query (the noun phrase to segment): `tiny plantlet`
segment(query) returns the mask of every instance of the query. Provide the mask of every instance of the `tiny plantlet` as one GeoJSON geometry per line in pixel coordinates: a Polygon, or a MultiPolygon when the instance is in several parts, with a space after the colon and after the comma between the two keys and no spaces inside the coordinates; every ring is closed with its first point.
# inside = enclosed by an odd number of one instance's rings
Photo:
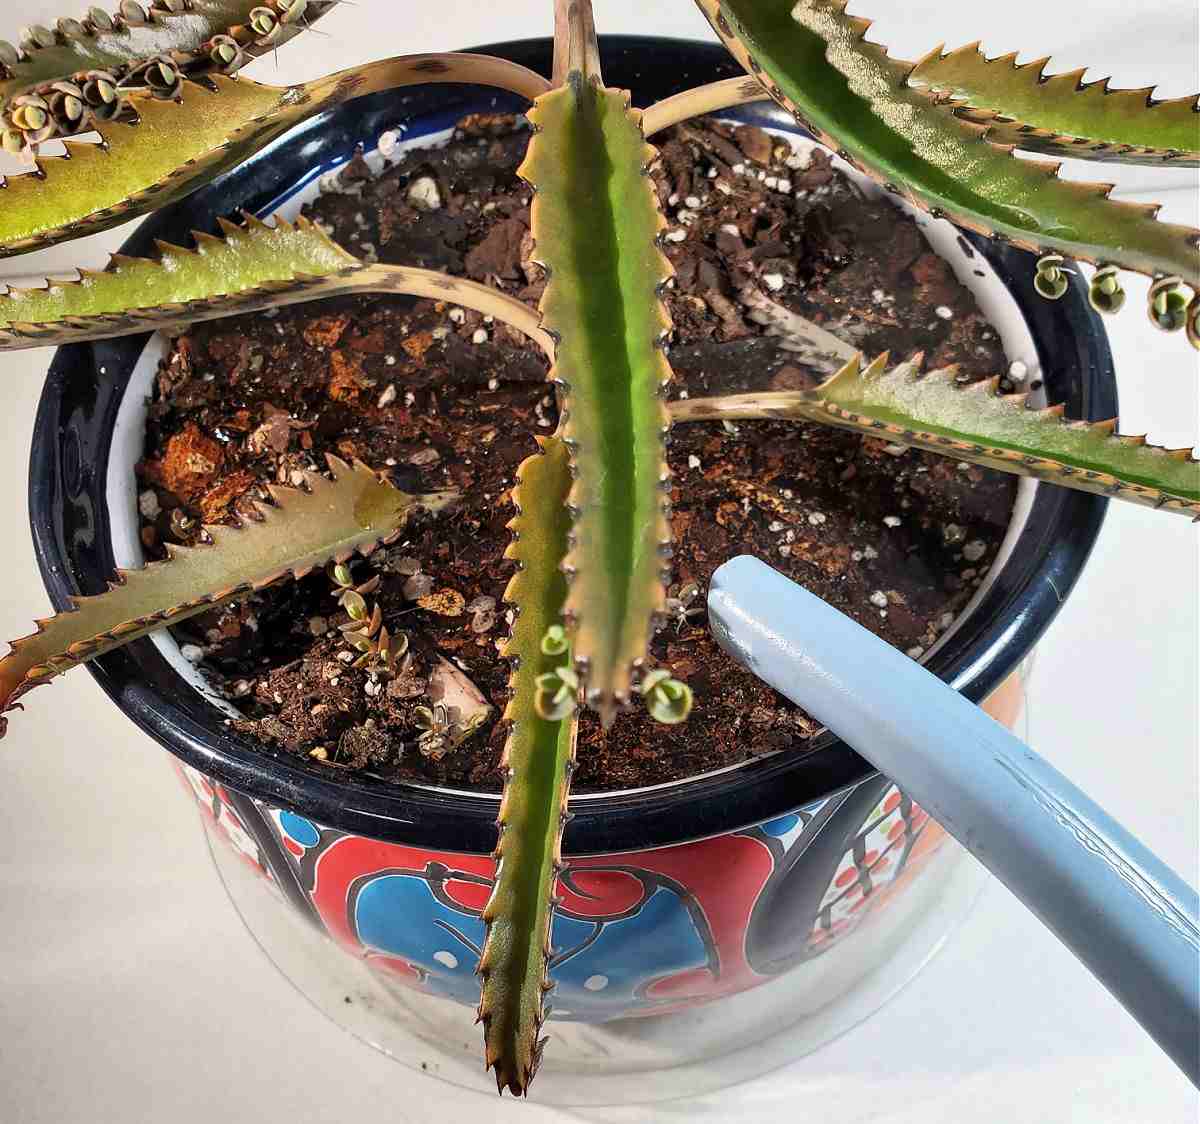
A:
{"type": "MultiPolygon", "coordinates": [[[[665,443],[672,426],[730,423],[739,419],[802,419],[1198,519],[1200,467],[1190,448],[1167,449],[1118,431],[1117,420],[1072,420],[993,380],[961,386],[952,367],[925,369],[921,356],[864,356],[757,293],[758,314],[822,358],[828,377],[814,388],[671,401],[670,320],[661,296],[673,273],[660,244],[667,227],[650,176],[655,132],[693,117],[769,97],[857,170],[926,212],[1032,252],[1028,282],[1051,302],[1084,283],[1096,312],[1127,315],[1124,270],[1149,277],[1148,318],[1200,348],[1200,231],[1157,220],[1157,207],[1109,198],[1110,187],[1060,178],[1057,157],[1190,168],[1200,166],[1200,114],[1196,97],[1167,100],[985,56],[974,46],[905,63],[865,37],[870,23],[847,12],[847,0],[696,0],[746,76],[684,92],[642,111],[603,80],[590,0],[553,0],[554,62],[550,77],[484,54],[394,57],[290,88],[248,80],[238,72],[336,10],[336,0],[126,0],[0,43],[0,145],[27,163],[0,191],[0,256],[17,255],[111,227],[185,197],[330,107],[370,93],[435,82],[488,85],[526,98],[533,131],[520,175],[530,184],[532,255],[549,277],[537,309],[487,286],[415,267],[361,261],[310,223],[248,217],[195,233],[191,247],[161,245],[157,259],[115,258],[106,270],[0,296],[0,351],[186,327],[197,321],[349,294],[405,294],[449,302],[520,331],[545,351],[561,424],[521,466],[511,493],[511,634],[500,648],[511,672],[494,872],[478,966],[485,1061],[501,1090],[526,1094],[544,1052],[545,996],[552,988],[550,935],[579,722],[589,709],[605,728],[638,704],[662,725],[687,722],[694,694],[668,667],[646,664],[656,629],[682,631],[705,613],[698,583],[669,588],[672,523],[665,443]]],[[[407,495],[369,466],[334,460],[293,487],[276,487],[241,525],[209,527],[198,546],[172,548],[170,560],[118,575],[111,589],[43,622],[0,660],[0,713],[52,676],[149,633],[285,580],[324,571],[342,613],[340,660],[368,672],[375,687],[406,672],[411,638],[386,626],[378,574],[358,580],[351,561],[401,537],[412,517],[435,519],[455,501],[452,494],[407,495]]],[[[482,723],[432,698],[414,711],[418,751],[436,759],[482,723]]]]}

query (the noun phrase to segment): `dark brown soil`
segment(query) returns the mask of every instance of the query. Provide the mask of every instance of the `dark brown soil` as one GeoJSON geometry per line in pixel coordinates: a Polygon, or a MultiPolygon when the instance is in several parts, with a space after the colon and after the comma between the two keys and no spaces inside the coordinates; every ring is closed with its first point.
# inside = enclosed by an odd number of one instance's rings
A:
{"type": "MultiPolygon", "coordinates": [[[[348,667],[330,580],[319,574],[192,622],[178,632],[188,654],[245,713],[240,731],[313,760],[316,768],[358,769],[383,778],[495,789],[508,670],[495,649],[509,630],[501,597],[512,567],[503,560],[514,471],[558,418],[540,354],[504,326],[444,304],[393,298],[356,298],[213,322],[179,338],[157,379],[142,474],[143,539],[150,553],[195,538],[200,522],[228,519],[267,482],[290,482],[329,453],[363,459],[408,491],[460,490],[463,498],[453,515],[416,522],[401,543],[354,565],[355,581],[382,578],[377,600],[390,630],[407,634],[410,654],[400,675],[381,679],[348,667]],[[433,707],[443,683],[431,671],[450,660],[495,708],[476,733],[418,742],[417,707],[433,707]]],[[[711,571],[738,552],[757,554],[914,657],[930,646],[979,584],[1005,530],[1015,486],[1001,474],[806,423],[757,423],[680,425],[672,436],[675,592],[686,601],[656,638],[651,655],[691,684],[697,701],[690,721],[679,727],[656,726],[639,710],[621,716],[606,736],[590,715],[583,719],[576,784],[583,791],[673,780],[785,747],[802,750],[817,724],[726,658],[708,636],[703,606],[711,571]]],[[[678,272],[668,297],[677,332],[670,354],[679,395],[807,386],[820,377],[750,319],[743,297],[763,295],[830,328],[868,353],[925,351],[931,363],[959,362],[972,378],[1004,370],[1000,344],[948,267],[886,202],[865,202],[819,151],[804,161],[757,129],[693,124],[668,135],[656,179],[671,226],[665,246],[678,272]]],[[[449,148],[411,152],[377,179],[358,161],[308,211],[359,256],[463,273],[535,303],[543,285],[529,258],[528,190],[514,175],[528,135],[511,117],[466,119],[449,148]]]]}

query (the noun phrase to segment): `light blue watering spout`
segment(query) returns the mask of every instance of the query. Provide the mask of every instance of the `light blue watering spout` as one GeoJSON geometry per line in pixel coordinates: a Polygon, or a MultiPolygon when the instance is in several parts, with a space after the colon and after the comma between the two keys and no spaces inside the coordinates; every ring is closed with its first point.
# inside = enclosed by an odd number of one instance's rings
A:
{"type": "Polygon", "coordinates": [[[1096,976],[1199,1088],[1200,1084],[1200,898],[1194,890],[1082,792],[1010,732],[931,673],[829,605],[755,558],[744,555],[725,564],[713,575],[708,600],[710,628],[728,654],[823,723],[900,786],[1030,908],[1096,976]]]}

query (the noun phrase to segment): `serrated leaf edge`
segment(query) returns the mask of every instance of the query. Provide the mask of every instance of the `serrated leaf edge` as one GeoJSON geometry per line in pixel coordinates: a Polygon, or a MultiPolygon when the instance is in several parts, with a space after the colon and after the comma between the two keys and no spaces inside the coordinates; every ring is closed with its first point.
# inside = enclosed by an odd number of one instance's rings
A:
{"type": "MultiPolygon", "coordinates": [[[[506,588],[504,600],[515,607],[515,621],[502,653],[512,664],[509,680],[510,699],[503,716],[511,725],[500,764],[505,786],[497,819],[498,839],[493,856],[497,863],[492,892],[481,914],[487,928],[477,970],[482,982],[477,1019],[485,1028],[485,1066],[494,1069],[498,1090],[523,1096],[536,1073],[545,1041],[540,1034],[546,1014],[543,997],[553,988],[549,976],[554,883],[563,868],[561,846],[577,732],[578,714],[553,723],[537,716],[533,704],[536,681],[545,664],[538,634],[545,621],[536,619],[529,598],[549,592],[547,584],[555,580],[566,593],[557,561],[529,556],[533,521],[550,516],[548,505],[556,505],[560,520],[570,478],[560,481],[558,496],[537,494],[532,474],[540,469],[554,470],[554,463],[541,458],[558,456],[568,468],[570,459],[558,438],[537,438],[540,452],[520,464],[511,496],[517,512],[507,526],[513,536],[504,556],[519,565],[506,588]],[[564,736],[568,741],[557,799],[558,814],[553,838],[547,840],[551,872],[544,913],[533,921],[532,931],[518,935],[515,956],[500,938],[500,927],[506,922],[505,903],[512,903],[510,881],[519,882],[520,872],[507,865],[518,825],[511,822],[510,807],[515,789],[523,780],[521,756],[536,747],[523,745],[533,722],[541,725],[562,754],[564,736]],[[541,941],[540,973],[532,988],[536,1010],[523,1014],[504,1007],[512,998],[512,990],[499,986],[505,960],[528,963],[527,940],[541,941]],[[527,1021],[530,1029],[517,1040],[510,1040],[505,1028],[527,1021]]],[[[525,854],[526,859],[546,860],[546,852],[525,854]]]]}
{"type": "MultiPolygon", "coordinates": [[[[936,217],[949,217],[956,225],[994,239],[1003,239],[1021,248],[1036,252],[1056,247],[1055,243],[1039,243],[1023,232],[1012,229],[1001,231],[971,215],[949,208],[943,210],[928,203],[915,191],[894,183],[845,150],[837,138],[809,121],[798,106],[786,96],[737,36],[722,10],[722,0],[695,0],[730,53],[746,70],[760,81],[772,98],[819,141],[856,169],[885,188],[901,195],[913,206],[936,217]]],[[[976,140],[1025,165],[1044,171],[1048,179],[1059,179],[1060,164],[1021,158],[1015,155],[1016,144],[990,140],[987,126],[954,116],[964,130],[974,132],[976,140]]],[[[1111,206],[1139,214],[1150,222],[1155,222],[1162,205],[1110,199],[1114,184],[1061,180],[1073,189],[1103,198],[1111,206]]],[[[866,41],[865,37],[872,24],[870,20],[844,13],[849,0],[833,0],[834,4],[856,31],[856,40],[876,52],[905,79],[913,64],[891,58],[886,47],[866,41]]],[[[1100,266],[1116,263],[1125,268],[1151,276],[1161,276],[1153,270],[1132,264],[1110,248],[1093,252],[1076,244],[1070,253],[1076,258],[1100,266]]],[[[1176,230],[1191,248],[1200,250],[1200,232],[1191,228],[1166,224],[1176,230]]],[[[1200,253],[1195,264],[1184,272],[1185,280],[1195,289],[1200,289],[1200,253]]]]}
{"type": "Polygon", "coordinates": [[[328,461],[334,480],[306,471],[304,489],[270,486],[269,493],[276,506],[254,505],[258,519],[237,526],[206,527],[210,542],[191,547],[169,546],[169,559],[134,570],[118,570],[106,593],[71,597],[72,609],[36,621],[37,631],[11,642],[9,651],[0,661],[0,739],[8,728],[3,713],[21,705],[16,701],[28,691],[67,670],[161,628],[174,625],[202,611],[242,597],[289,577],[297,579],[330,561],[345,561],[356,552],[365,555],[398,537],[409,515],[420,506],[438,510],[452,499],[448,494],[409,497],[359,462],[352,465],[330,455],[328,461]],[[111,619],[122,597],[139,596],[162,575],[174,583],[191,558],[206,563],[227,543],[242,546],[259,538],[271,546],[291,529],[329,513],[358,526],[333,540],[303,541],[287,561],[265,560],[260,572],[232,572],[214,588],[211,579],[188,600],[171,603],[149,614],[111,619]],[[88,618],[102,615],[105,627],[93,627],[88,618]]]}
{"type": "MultiPolygon", "coordinates": [[[[986,439],[971,443],[930,429],[904,427],[830,400],[829,391],[849,381],[899,377],[917,377],[944,383],[963,395],[977,395],[982,403],[1017,410],[1027,409],[1029,393],[998,395],[999,377],[961,385],[956,382],[957,367],[940,368],[920,375],[924,357],[919,354],[891,369],[885,353],[865,365],[858,356],[813,390],[754,393],[713,398],[682,400],[672,403],[672,420],[677,423],[726,419],[804,419],[864,433],[887,442],[917,447],[955,459],[1035,478],[1054,484],[1186,515],[1200,520],[1200,499],[1165,489],[1156,489],[1107,472],[1073,466],[1061,460],[989,443],[986,439]]],[[[1200,463],[1189,448],[1171,449],[1149,443],[1144,436],[1119,434],[1117,419],[1095,422],[1067,420],[1061,404],[1034,411],[1047,421],[1120,444],[1146,448],[1173,460],[1197,466],[1196,489],[1200,494],[1200,463]]]]}
{"type": "Polygon", "coordinates": [[[988,58],[977,41],[947,52],[939,45],[913,64],[908,80],[909,86],[941,102],[953,105],[960,117],[988,128],[989,139],[1021,148],[1056,155],[1118,162],[1195,167],[1200,160],[1200,151],[1167,147],[1061,132],[984,103],[981,90],[976,96],[963,95],[942,76],[937,65],[948,60],[969,62],[981,79],[988,77],[988,68],[1003,71],[1006,78],[1016,77],[1038,88],[1049,88],[1068,97],[1096,97],[1129,103],[1149,115],[1183,111],[1194,118],[1200,142],[1200,94],[1167,99],[1155,99],[1154,87],[1110,89],[1110,77],[1084,82],[1085,67],[1047,76],[1045,72],[1050,56],[1019,64],[1017,51],[988,58]]]}

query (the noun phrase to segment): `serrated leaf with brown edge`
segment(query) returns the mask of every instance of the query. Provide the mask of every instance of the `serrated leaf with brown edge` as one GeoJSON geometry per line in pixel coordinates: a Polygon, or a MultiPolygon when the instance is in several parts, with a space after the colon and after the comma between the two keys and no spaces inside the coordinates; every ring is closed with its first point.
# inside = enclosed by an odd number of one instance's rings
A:
{"type": "Polygon", "coordinates": [[[278,217],[272,227],[249,215],[243,227],[220,219],[223,238],[196,233],[194,250],[159,242],[158,260],[117,257],[105,272],[83,272],[78,280],[55,281],[42,288],[10,291],[0,297],[0,351],[107,338],[151,330],[181,329],[195,322],[311,300],[365,293],[404,294],[460,304],[502,321],[531,337],[552,357],[554,343],[540,327],[537,314],[529,306],[488,286],[429,270],[381,264],[365,265],[342,249],[304,217],[292,224],[278,217]]]}
{"type": "Polygon", "coordinates": [[[812,391],[732,395],[722,398],[682,400],[673,404],[673,419],[678,422],[725,419],[798,418],[846,428],[893,443],[919,447],[939,454],[1064,486],[1200,518],[1200,464],[1189,449],[1167,449],[1148,444],[1144,437],[1117,434],[1117,421],[1092,422],[1064,420],[1062,406],[1030,410],[1026,394],[998,395],[998,378],[960,385],[954,366],[922,374],[920,356],[888,370],[886,354],[864,367],[857,357],[812,391]]]}
{"type": "Polygon", "coordinates": [[[73,598],[73,609],[38,622],[38,632],[14,642],[0,662],[0,738],[8,727],[3,712],[13,709],[19,696],[63,672],[161,628],[174,625],[212,607],[232,601],[289,576],[298,578],[331,561],[344,561],[356,552],[365,554],[398,536],[411,513],[419,507],[437,511],[453,499],[448,493],[413,497],[386,483],[363,464],[350,465],[331,457],[332,481],[314,473],[306,473],[306,489],[271,488],[276,507],[259,506],[261,521],[207,528],[212,544],[190,547],[168,546],[170,560],[119,573],[107,593],[73,598]]]}
{"type": "Polygon", "coordinates": [[[607,725],[630,696],[634,669],[645,656],[655,614],[664,609],[663,551],[669,548],[670,530],[666,512],[668,472],[663,448],[667,417],[661,394],[672,376],[662,348],[671,324],[658,291],[672,273],[656,241],[665,225],[647,169],[657,152],[644,141],[638,112],[629,108],[627,93],[603,88],[576,69],[567,75],[567,85],[539,98],[528,115],[536,130],[518,173],[534,187],[531,222],[536,257],[550,272],[540,307],[543,325],[558,341],[552,377],[559,385],[563,411],[560,432],[571,451],[574,480],[569,503],[576,514],[566,564],[569,582],[566,611],[576,660],[586,686],[585,698],[607,725]]]}
{"type": "Polygon", "coordinates": [[[52,46],[27,46],[20,62],[3,68],[9,75],[0,80],[0,103],[26,90],[88,71],[121,72],[142,61],[169,54],[184,64],[195,58],[201,47],[216,35],[229,35],[237,40],[248,59],[272,52],[331,10],[339,0],[308,0],[302,21],[280,24],[279,34],[268,42],[247,26],[252,9],[261,6],[264,0],[190,0],[186,12],[155,11],[153,21],[135,24],[116,19],[109,29],[83,25],[84,34],[65,35],[60,29],[52,46]]]}
{"type": "Polygon", "coordinates": [[[1049,57],[1018,65],[1016,52],[990,59],[973,43],[945,53],[937,47],[913,66],[907,84],[940,100],[949,99],[959,116],[987,127],[990,140],[1032,151],[1118,163],[1195,167],[1200,165],[1200,94],[1157,101],[1151,89],[1111,89],[1108,78],[1084,83],[1082,67],[1065,73],[1045,75],[1049,57]]]}
{"type": "Polygon", "coordinates": [[[298,123],[343,102],[375,92],[426,83],[465,83],[494,85],[532,98],[548,87],[544,78],[514,63],[481,55],[409,55],[347,70],[315,82],[283,88],[215,75],[203,83],[185,82],[180,101],[160,100],[145,92],[130,93],[128,101],[137,114],[136,124],[118,118],[97,127],[104,144],[65,141],[68,157],[38,157],[35,172],[7,178],[0,193],[0,259],[103,230],[180,199],[251,156],[298,123]]]}
{"type": "Polygon", "coordinates": [[[885,48],[865,41],[869,21],[847,14],[844,0],[696,0],[731,52],[798,121],[857,167],[923,209],[948,217],[961,226],[1037,251],[1051,251],[1098,264],[1112,264],[1149,275],[1178,275],[1195,289],[1200,283],[1200,232],[1188,227],[1157,222],[1157,206],[1108,199],[1111,185],[1068,182],[1058,177],[1056,164],[1014,157],[1013,146],[991,142],[987,128],[959,118],[951,105],[939,104],[906,83],[913,64],[889,58],[885,48]]]}
{"type": "Polygon", "coordinates": [[[481,916],[488,927],[478,969],[483,982],[478,1017],[485,1027],[485,1065],[494,1068],[499,1092],[526,1093],[541,1058],[544,996],[550,987],[548,972],[554,884],[561,868],[561,842],[577,732],[577,713],[556,722],[541,718],[534,705],[537,677],[563,665],[565,657],[544,654],[540,644],[550,626],[561,623],[567,587],[561,568],[570,524],[565,502],[571,485],[569,454],[560,439],[538,439],[542,451],[521,464],[512,497],[518,513],[509,525],[514,537],[505,555],[519,564],[504,596],[518,611],[503,655],[513,662],[506,719],[511,725],[501,765],[505,780],[498,822],[497,865],[492,892],[481,916]]]}

